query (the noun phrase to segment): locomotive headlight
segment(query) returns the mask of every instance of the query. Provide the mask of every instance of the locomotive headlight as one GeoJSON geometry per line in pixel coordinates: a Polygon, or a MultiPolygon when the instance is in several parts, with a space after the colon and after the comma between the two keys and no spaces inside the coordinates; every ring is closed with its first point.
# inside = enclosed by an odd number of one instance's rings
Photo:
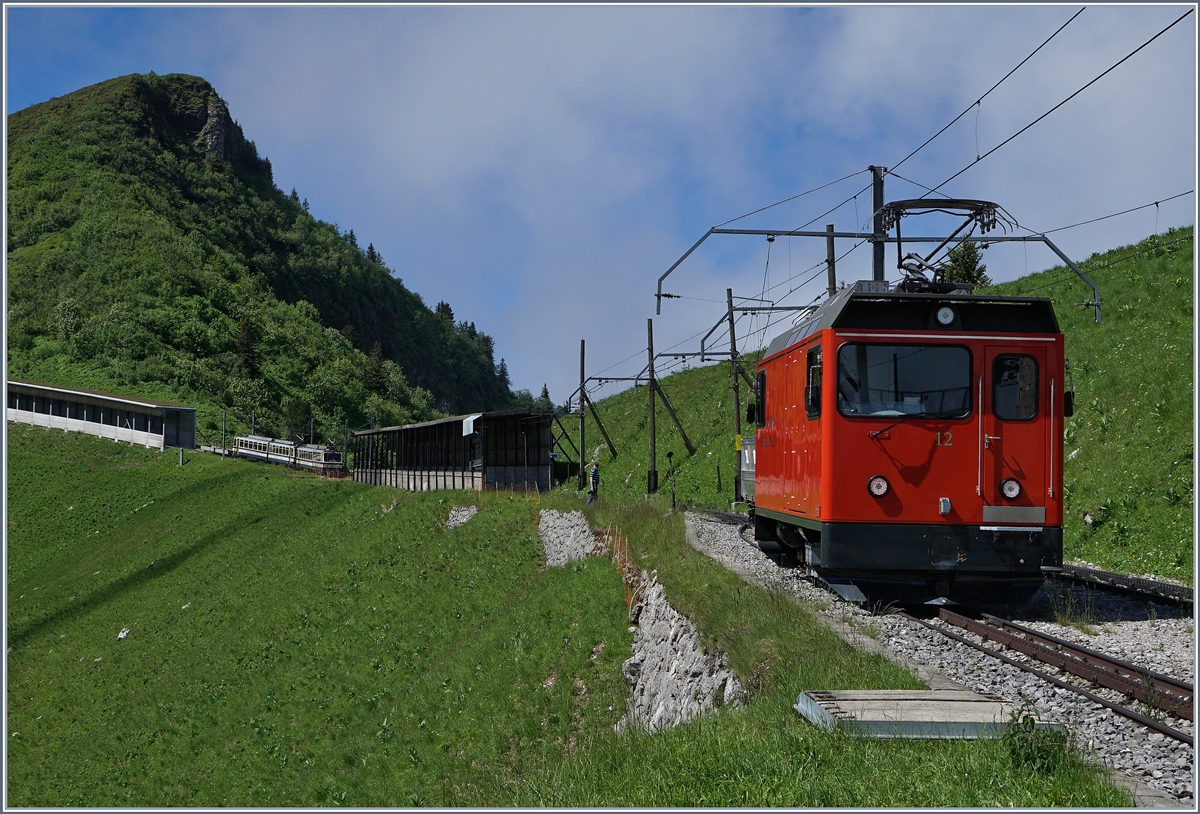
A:
{"type": "Polygon", "coordinates": [[[947,306],[942,306],[936,313],[936,318],[939,323],[944,326],[948,326],[954,321],[955,315],[954,310],[947,306]]]}
{"type": "Polygon", "coordinates": [[[870,478],[867,485],[871,495],[877,498],[883,497],[889,490],[890,486],[886,478],[881,475],[877,475],[870,478]]]}
{"type": "Polygon", "coordinates": [[[1001,491],[1004,497],[1011,500],[1017,498],[1021,492],[1021,485],[1014,479],[1010,478],[1004,480],[1001,484],[1001,491]]]}

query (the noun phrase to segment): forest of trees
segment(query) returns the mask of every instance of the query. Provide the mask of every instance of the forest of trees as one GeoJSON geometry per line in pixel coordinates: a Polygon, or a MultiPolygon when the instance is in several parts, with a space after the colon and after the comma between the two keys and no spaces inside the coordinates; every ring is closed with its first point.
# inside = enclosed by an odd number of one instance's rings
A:
{"type": "Polygon", "coordinates": [[[147,74],[115,78],[8,116],[9,375],[174,399],[209,408],[256,414],[260,429],[285,436],[314,419],[327,434],[374,421],[377,426],[536,402],[526,391],[512,393],[504,359],[496,363],[493,339],[469,322],[456,320],[447,302],[431,310],[393,274],[370,241],[364,251],[355,233],[315,219],[296,189],[287,194],[275,187],[270,163],[245,136],[209,83],[195,76],[147,74]]]}

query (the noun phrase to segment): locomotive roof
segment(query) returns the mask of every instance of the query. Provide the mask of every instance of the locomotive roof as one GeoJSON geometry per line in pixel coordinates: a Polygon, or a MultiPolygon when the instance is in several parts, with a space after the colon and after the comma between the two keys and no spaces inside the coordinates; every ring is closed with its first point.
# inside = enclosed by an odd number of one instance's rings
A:
{"type": "Polygon", "coordinates": [[[990,296],[954,292],[948,293],[870,292],[857,285],[844,288],[771,342],[764,354],[766,358],[825,328],[851,328],[897,330],[933,330],[952,332],[1037,333],[1044,334],[1060,333],[1059,326],[1050,299],[1045,297],[990,296]],[[958,316],[958,322],[951,328],[942,328],[933,315],[944,305],[952,305],[958,316]]]}

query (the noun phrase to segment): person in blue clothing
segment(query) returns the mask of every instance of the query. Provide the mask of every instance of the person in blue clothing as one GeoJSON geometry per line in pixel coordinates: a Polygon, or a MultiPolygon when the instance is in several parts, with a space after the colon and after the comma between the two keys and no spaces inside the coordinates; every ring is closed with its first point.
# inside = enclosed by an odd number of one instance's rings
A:
{"type": "Polygon", "coordinates": [[[589,484],[587,505],[591,505],[596,499],[598,494],[599,478],[598,462],[593,461],[589,473],[589,484]]]}

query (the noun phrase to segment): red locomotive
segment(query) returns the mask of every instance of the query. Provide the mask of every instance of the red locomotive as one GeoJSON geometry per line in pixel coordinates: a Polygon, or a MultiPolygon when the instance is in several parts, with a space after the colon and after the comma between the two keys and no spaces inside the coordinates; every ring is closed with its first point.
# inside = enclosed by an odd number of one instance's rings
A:
{"type": "Polygon", "coordinates": [[[1064,386],[1064,339],[1049,299],[974,295],[964,286],[943,283],[890,290],[885,282],[863,281],[839,292],[771,343],[758,365],[758,403],[751,411],[758,429],[745,445],[743,483],[759,548],[784,564],[800,564],[848,598],[902,602],[1018,603],[1027,600],[1043,582],[1043,570],[1062,567],[1063,417],[1071,414],[1073,395],[1064,386]]]}

